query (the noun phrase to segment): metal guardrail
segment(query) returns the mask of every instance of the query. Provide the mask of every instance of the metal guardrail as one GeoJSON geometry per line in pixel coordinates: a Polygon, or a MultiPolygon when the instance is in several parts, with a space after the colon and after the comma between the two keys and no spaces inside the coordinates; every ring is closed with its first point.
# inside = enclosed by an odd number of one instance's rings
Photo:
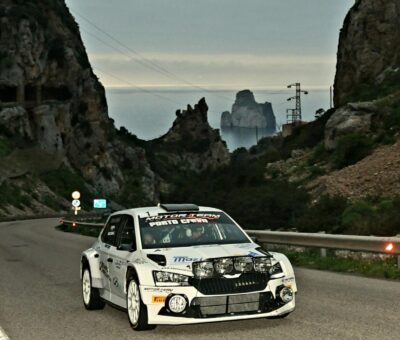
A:
{"type": "Polygon", "coordinates": [[[278,232],[280,231],[265,231],[247,230],[246,232],[250,235],[257,238],[258,242],[274,244],[294,245],[308,247],[339,249],[370,252],[391,254],[396,255],[400,255],[400,237],[384,237],[366,236],[344,235],[339,235],[316,233],[278,232]]]}
{"type": "MultiPolygon", "coordinates": [[[[15,216],[5,217],[0,217],[0,223],[3,222],[19,221],[26,220],[44,219],[49,218],[60,218],[61,215],[63,219],[66,218],[74,218],[74,215],[71,213],[60,214],[60,213],[56,214],[52,214],[30,215],[15,216]]],[[[82,213],[78,216],[81,218],[101,217],[102,216],[108,212],[106,211],[101,213],[97,212],[88,212],[82,213]]]]}
{"type": "MultiPolygon", "coordinates": [[[[272,231],[246,230],[247,234],[252,237],[256,237],[258,242],[262,243],[271,244],[294,245],[308,247],[339,249],[355,251],[360,251],[382,253],[394,255],[398,255],[400,260],[400,237],[384,237],[366,236],[344,235],[339,235],[316,233],[306,233],[288,232],[272,231]]],[[[62,220],[64,224],[74,224],[81,226],[96,227],[101,228],[104,224],[62,220]]]]}

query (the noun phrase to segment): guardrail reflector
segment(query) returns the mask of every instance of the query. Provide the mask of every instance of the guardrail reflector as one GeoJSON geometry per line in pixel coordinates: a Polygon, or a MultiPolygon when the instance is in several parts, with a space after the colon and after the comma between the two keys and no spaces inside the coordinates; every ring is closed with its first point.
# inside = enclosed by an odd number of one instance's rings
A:
{"type": "Polygon", "coordinates": [[[389,252],[393,252],[395,249],[395,247],[393,243],[388,243],[385,248],[385,251],[389,252]]]}

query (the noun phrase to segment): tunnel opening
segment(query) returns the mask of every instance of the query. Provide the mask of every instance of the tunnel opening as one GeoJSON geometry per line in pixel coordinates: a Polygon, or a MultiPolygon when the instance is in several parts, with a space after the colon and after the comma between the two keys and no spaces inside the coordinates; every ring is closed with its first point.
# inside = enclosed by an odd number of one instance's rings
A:
{"type": "Polygon", "coordinates": [[[7,103],[10,102],[16,102],[17,100],[17,87],[4,86],[0,86],[0,101],[3,102],[7,103]]]}
{"type": "Polygon", "coordinates": [[[43,87],[42,90],[42,94],[43,100],[50,100],[65,101],[71,99],[72,95],[68,88],[66,86],[62,86],[60,87],[43,87]]]}

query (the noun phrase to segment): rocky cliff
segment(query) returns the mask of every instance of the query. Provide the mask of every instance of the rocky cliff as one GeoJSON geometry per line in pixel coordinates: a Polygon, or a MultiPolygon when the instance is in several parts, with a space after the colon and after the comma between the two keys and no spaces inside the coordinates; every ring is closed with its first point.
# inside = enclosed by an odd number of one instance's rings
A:
{"type": "Polygon", "coordinates": [[[359,101],[375,99],[400,89],[400,2],[396,0],[357,0],[353,8],[349,11],[340,34],[339,45],[337,56],[337,70],[335,80],[335,93],[334,98],[335,106],[341,106],[351,101],[359,101]]]}
{"type": "Polygon", "coordinates": [[[297,128],[295,135],[282,142],[302,150],[292,153],[288,159],[270,163],[267,168],[267,177],[282,176],[291,181],[300,183],[317,199],[325,194],[338,195],[357,199],[368,196],[395,197],[400,195],[399,186],[394,184],[400,175],[398,156],[400,129],[400,3],[396,0],[358,0],[346,16],[339,38],[337,69],[335,80],[335,108],[329,111],[322,117],[307,126],[297,128]],[[307,144],[305,149],[304,140],[311,140],[307,144]],[[294,157],[298,153],[302,157],[294,157]]]}
{"type": "Polygon", "coordinates": [[[230,127],[259,128],[267,128],[272,130],[276,130],[276,122],[271,103],[267,102],[260,104],[255,101],[254,94],[248,90],[244,90],[237,93],[235,102],[232,107],[232,114],[228,111],[223,112],[221,118],[221,127],[230,127]]]}
{"type": "MultiPolygon", "coordinates": [[[[203,146],[200,154],[210,156],[201,163],[184,168],[188,171],[193,167],[199,170],[225,162],[229,156],[217,133],[210,128],[206,119],[205,100],[192,110],[188,109],[180,115],[169,133],[157,143],[146,143],[135,138],[126,131],[117,131],[109,117],[104,88],[92,70],[76,23],[63,0],[1,0],[0,5],[0,163],[0,191],[18,194],[20,199],[14,202],[0,199],[0,213],[16,213],[45,211],[51,201],[52,210],[68,207],[69,192],[78,188],[87,193],[87,198],[97,196],[111,198],[127,205],[153,203],[159,199],[160,188],[165,181],[150,164],[152,152],[151,146],[171,143],[173,139],[186,143],[186,132],[192,139],[193,146],[199,141],[203,146]],[[195,136],[192,129],[201,131],[195,136]]],[[[163,147],[164,154],[176,152],[163,147]]]]}
{"type": "Polygon", "coordinates": [[[203,98],[192,108],[189,104],[186,110],[178,110],[176,113],[176,118],[170,130],[163,136],[149,143],[150,154],[152,155],[153,163],[153,168],[157,170],[164,179],[169,179],[178,173],[187,172],[201,173],[206,170],[213,170],[221,166],[229,164],[230,159],[230,155],[227,149],[226,144],[221,138],[218,130],[211,128],[207,120],[208,107],[204,98],[203,98]]]}
{"type": "Polygon", "coordinates": [[[104,89],[91,69],[77,26],[67,9],[63,1],[50,1],[46,0],[28,1],[2,0],[0,10],[1,40],[0,96],[1,102],[0,123],[13,133],[21,136],[28,144],[40,149],[51,155],[56,155],[81,173],[84,179],[103,192],[109,194],[118,192],[123,180],[122,174],[114,160],[109,142],[113,133],[113,125],[108,116],[104,89]]]}

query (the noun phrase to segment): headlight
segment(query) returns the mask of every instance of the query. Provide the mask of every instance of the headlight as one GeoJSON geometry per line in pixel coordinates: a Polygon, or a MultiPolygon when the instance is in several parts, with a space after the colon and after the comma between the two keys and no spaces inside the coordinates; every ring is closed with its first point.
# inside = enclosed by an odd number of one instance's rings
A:
{"type": "Polygon", "coordinates": [[[272,266],[269,270],[269,274],[272,275],[283,273],[282,267],[281,266],[279,262],[278,262],[272,266]]]}
{"type": "Polygon", "coordinates": [[[184,285],[188,285],[189,283],[188,284],[189,277],[184,275],[174,273],[158,271],[154,271],[153,273],[154,281],[157,283],[165,284],[184,285]]]}
{"type": "Polygon", "coordinates": [[[196,278],[209,278],[213,276],[214,272],[214,267],[212,262],[196,262],[198,263],[193,263],[193,271],[196,278]]]}
{"type": "Polygon", "coordinates": [[[251,257],[239,257],[235,259],[235,261],[234,266],[236,271],[241,272],[248,272],[252,270],[253,268],[253,261],[251,257]]]}
{"type": "Polygon", "coordinates": [[[215,270],[217,273],[221,275],[228,274],[233,271],[233,260],[230,258],[221,258],[223,259],[218,259],[214,264],[215,270]]]}
{"type": "Polygon", "coordinates": [[[264,273],[268,272],[271,266],[271,259],[268,257],[255,257],[257,258],[253,258],[254,263],[254,267],[255,271],[261,272],[264,273]]]}

